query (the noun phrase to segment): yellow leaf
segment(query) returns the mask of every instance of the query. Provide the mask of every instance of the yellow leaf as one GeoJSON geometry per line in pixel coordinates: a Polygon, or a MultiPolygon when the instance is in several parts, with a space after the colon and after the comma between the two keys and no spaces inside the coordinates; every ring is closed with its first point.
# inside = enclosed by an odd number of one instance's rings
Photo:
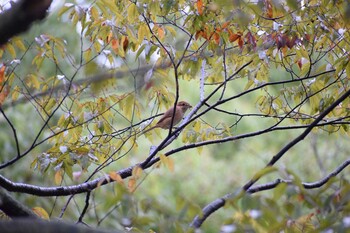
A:
{"type": "Polygon", "coordinates": [[[170,172],[174,172],[174,160],[170,157],[168,157],[168,168],[170,172]]]}
{"type": "Polygon", "coordinates": [[[39,207],[35,207],[31,209],[33,210],[33,212],[37,215],[43,219],[48,220],[49,220],[49,216],[48,214],[43,208],[39,207]]]}
{"type": "Polygon", "coordinates": [[[167,29],[165,30],[168,30],[171,34],[174,38],[175,37],[177,33],[176,32],[174,28],[169,26],[164,27],[167,29]]]}
{"type": "Polygon", "coordinates": [[[132,177],[136,179],[137,179],[141,176],[143,171],[141,167],[137,166],[135,166],[132,171],[132,177]]]}
{"type": "Polygon", "coordinates": [[[56,100],[54,99],[50,99],[44,108],[45,110],[45,111],[49,112],[55,105],[56,104],[56,100]]]}
{"type": "Polygon", "coordinates": [[[91,15],[93,19],[97,20],[99,17],[99,13],[97,9],[95,8],[97,7],[91,7],[90,10],[90,15],[91,15]]]}
{"type": "Polygon", "coordinates": [[[161,164],[162,162],[165,166],[166,165],[168,161],[167,162],[168,158],[168,157],[163,154],[160,154],[159,158],[160,157],[161,164]]]}
{"type": "Polygon", "coordinates": [[[125,115],[126,115],[126,117],[130,119],[132,116],[132,112],[133,114],[132,110],[133,110],[131,106],[134,106],[134,95],[130,95],[125,98],[125,102],[123,110],[125,115]]]}
{"type": "Polygon", "coordinates": [[[132,178],[130,178],[128,182],[128,186],[129,192],[134,192],[136,188],[136,179],[132,178]]]}
{"type": "Polygon", "coordinates": [[[138,38],[136,39],[138,39],[138,43],[141,43],[144,39],[144,38],[148,33],[148,28],[145,24],[141,24],[139,27],[138,32],[138,36],[137,34],[138,38]]]}
{"type": "Polygon", "coordinates": [[[40,87],[40,83],[37,77],[33,75],[31,75],[31,74],[27,76],[26,79],[26,83],[29,87],[33,87],[37,89],[41,88],[40,87]]]}
{"type": "Polygon", "coordinates": [[[197,151],[199,155],[201,155],[203,148],[204,147],[200,146],[198,148],[197,146],[197,151]]]}
{"type": "Polygon", "coordinates": [[[6,47],[6,50],[9,52],[13,59],[14,58],[16,57],[16,52],[13,46],[12,46],[9,42],[6,47]]]}
{"type": "Polygon", "coordinates": [[[112,180],[117,181],[117,183],[122,184],[124,185],[124,181],[120,175],[116,172],[110,172],[109,175],[112,180]]]}
{"type": "Polygon", "coordinates": [[[173,172],[174,170],[174,162],[171,158],[164,155],[165,154],[160,154],[159,158],[160,157],[161,164],[162,162],[169,170],[169,171],[173,172]]]}
{"type": "Polygon", "coordinates": [[[130,23],[136,22],[135,21],[138,17],[138,13],[136,5],[132,3],[132,4],[129,5],[127,12],[127,18],[130,23]]]}
{"type": "Polygon", "coordinates": [[[201,127],[201,123],[199,121],[195,121],[194,126],[193,124],[193,128],[196,132],[200,132],[201,127]]]}
{"type": "Polygon", "coordinates": [[[62,181],[62,172],[63,171],[59,170],[57,171],[56,172],[54,177],[55,183],[56,185],[60,185],[62,181]]]}
{"type": "Polygon", "coordinates": [[[20,50],[25,51],[26,49],[26,48],[21,39],[17,38],[13,40],[14,43],[20,50]]]}

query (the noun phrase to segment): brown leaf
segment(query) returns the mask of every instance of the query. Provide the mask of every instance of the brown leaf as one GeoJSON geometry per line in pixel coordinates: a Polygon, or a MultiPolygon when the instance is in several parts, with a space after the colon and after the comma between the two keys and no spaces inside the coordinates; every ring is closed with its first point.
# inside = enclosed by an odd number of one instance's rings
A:
{"type": "Polygon", "coordinates": [[[244,41],[243,40],[241,37],[239,37],[238,44],[241,49],[243,48],[244,41]]]}
{"type": "Polygon", "coordinates": [[[286,44],[289,49],[290,49],[295,45],[297,37],[295,36],[291,37],[293,38],[287,38],[286,44]]]}
{"type": "Polygon", "coordinates": [[[302,62],[300,58],[297,62],[297,64],[300,70],[302,67],[302,62]]]}
{"type": "Polygon", "coordinates": [[[241,37],[241,35],[239,34],[235,34],[231,32],[233,31],[229,30],[229,40],[231,43],[235,41],[241,37]]]}
{"type": "Polygon", "coordinates": [[[216,31],[213,35],[213,37],[215,41],[216,44],[219,44],[220,42],[220,36],[216,31]]]}
{"type": "Polygon", "coordinates": [[[123,50],[126,51],[129,44],[128,36],[127,38],[126,36],[122,38],[123,50]]]}
{"type": "Polygon", "coordinates": [[[256,46],[256,41],[255,37],[250,33],[252,32],[248,32],[245,37],[248,43],[252,45],[254,49],[256,46]]]}
{"type": "Polygon", "coordinates": [[[198,30],[195,34],[195,39],[198,40],[198,38],[203,37],[203,32],[201,29],[199,32],[198,30]]]}

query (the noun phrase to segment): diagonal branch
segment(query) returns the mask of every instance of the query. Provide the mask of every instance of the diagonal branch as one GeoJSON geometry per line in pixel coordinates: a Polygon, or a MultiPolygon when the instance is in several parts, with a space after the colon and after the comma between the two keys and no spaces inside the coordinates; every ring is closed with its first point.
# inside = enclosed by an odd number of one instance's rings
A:
{"type": "MultiPolygon", "coordinates": [[[[282,158],[285,153],[298,143],[304,139],[319,122],[337,106],[343,101],[350,96],[350,90],[348,90],[321,113],[300,135],[290,142],[277,153],[270,161],[265,167],[273,166],[278,160],[282,158]]],[[[195,228],[199,228],[206,219],[213,213],[224,206],[226,201],[236,194],[228,194],[223,197],[216,200],[208,205],[204,209],[203,207],[203,212],[202,216],[196,216],[191,224],[191,226],[195,228]]],[[[255,183],[262,177],[258,175],[254,175],[250,181],[244,185],[242,189],[239,193],[241,194],[248,191],[254,183],[255,183]]]]}
{"type": "Polygon", "coordinates": [[[3,110],[1,106],[0,107],[0,111],[8,123],[13,133],[15,141],[17,153],[17,157],[20,157],[21,153],[20,150],[19,143],[17,135],[17,133],[16,129],[12,123],[3,110]]]}
{"type": "MultiPolygon", "coordinates": [[[[278,186],[279,184],[284,183],[289,184],[293,184],[292,180],[277,179],[275,181],[268,183],[249,188],[245,191],[240,189],[234,193],[228,194],[215,200],[203,208],[202,211],[201,217],[197,216],[195,217],[190,226],[194,228],[199,228],[208,217],[213,213],[225,205],[226,201],[230,199],[237,198],[241,197],[245,192],[250,193],[255,193],[267,190],[270,190],[278,186]]],[[[330,179],[336,176],[341,172],[348,166],[350,165],[350,159],[344,162],[332,172],[320,180],[315,182],[311,183],[302,182],[303,187],[306,189],[313,189],[318,188],[322,186],[327,183],[330,179]]]]}
{"type": "Polygon", "coordinates": [[[29,208],[16,200],[8,194],[5,190],[0,188],[0,210],[2,211],[8,216],[12,218],[29,218],[34,219],[38,218],[29,208]]]}

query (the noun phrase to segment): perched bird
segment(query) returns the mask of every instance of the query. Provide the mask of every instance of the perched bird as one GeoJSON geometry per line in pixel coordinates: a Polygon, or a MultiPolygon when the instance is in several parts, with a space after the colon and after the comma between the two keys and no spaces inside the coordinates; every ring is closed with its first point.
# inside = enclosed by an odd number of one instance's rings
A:
{"type": "MultiPolygon", "coordinates": [[[[156,125],[148,129],[141,133],[143,134],[151,130],[156,128],[169,129],[171,125],[172,117],[173,119],[174,110],[174,106],[173,106],[166,111],[162,117],[156,124],[156,125]]],[[[174,117],[173,121],[173,125],[175,125],[179,123],[183,117],[185,113],[188,109],[192,107],[190,104],[184,101],[179,101],[176,106],[175,116],[174,117]]]]}

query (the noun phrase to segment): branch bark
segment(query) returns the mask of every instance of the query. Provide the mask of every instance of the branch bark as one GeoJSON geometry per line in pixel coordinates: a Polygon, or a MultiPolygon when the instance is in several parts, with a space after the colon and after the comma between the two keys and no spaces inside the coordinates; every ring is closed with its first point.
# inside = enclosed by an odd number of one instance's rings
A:
{"type": "Polygon", "coordinates": [[[12,221],[0,221],[0,228],[2,233],[12,233],[14,232],[19,233],[36,232],[59,233],[75,232],[80,233],[119,233],[125,233],[124,231],[116,230],[110,231],[91,228],[86,227],[81,225],[74,224],[61,221],[49,221],[35,220],[35,221],[28,219],[17,219],[12,221]]]}
{"type": "Polygon", "coordinates": [[[32,211],[22,204],[10,196],[4,189],[0,188],[0,210],[2,211],[8,216],[12,218],[16,218],[20,217],[25,218],[38,218],[32,211]]]}
{"type": "Polygon", "coordinates": [[[13,4],[10,9],[0,14],[0,45],[4,44],[11,38],[16,35],[29,29],[29,28],[34,21],[41,20],[45,18],[47,11],[51,4],[52,0],[22,0],[13,4]]]}

